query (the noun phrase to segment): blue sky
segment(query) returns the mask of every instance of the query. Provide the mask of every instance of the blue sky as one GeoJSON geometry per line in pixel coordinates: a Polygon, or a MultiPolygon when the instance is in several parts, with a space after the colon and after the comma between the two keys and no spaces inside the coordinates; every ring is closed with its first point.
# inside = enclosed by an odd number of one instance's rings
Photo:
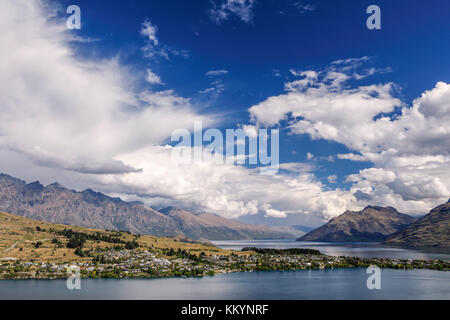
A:
{"type": "MultiPolygon", "coordinates": [[[[402,88],[396,93],[407,103],[435,84],[436,80],[449,81],[450,59],[450,42],[442,40],[449,38],[448,10],[450,5],[447,1],[429,1],[425,7],[423,1],[377,1],[382,11],[382,29],[374,31],[366,28],[366,9],[374,1],[257,1],[252,8],[252,20],[246,23],[237,15],[231,15],[225,20],[218,23],[211,18],[211,0],[200,1],[111,1],[107,4],[101,1],[77,1],[82,10],[83,26],[80,35],[100,41],[83,45],[91,53],[94,48],[100,55],[113,56],[119,54],[125,64],[129,64],[138,71],[150,68],[162,78],[166,87],[172,88],[182,96],[189,97],[207,113],[221,114],[222,128],[234,128],[237,124],[249,122],[248,108],[269,97],[283,92],[284,82],[294,79],[289,69],[302,70],[319,68],[339,59],[367,56],[372,58],[371,66],[391,69],[391,72],[372,76],[367,82],[394,82],[402,88]],[[142,23],[147,19],[158,28],[157,36],[160,42],[173,50],[186,51],[189,57],[171,56],[168,60],[164,58],[144,59],[141,50],[143,38],[139,33],[142,23]],[[212,86],[211,82],[219,79],[224,86],[223,92],[215,96],[198,93],[212,86]],[[211,70],[227,70],[229,74],[211,79],[204,75],[211,70]],[[307,10],[299,8],[298,4],[311,6],[307,10]]],[[[292,137],[281,131],[281,162],[304,161],[309,152],[321,158],[349,151],[344,145],[326,141],[313,141],[307,136],[292,137]]],[[[335,174],[342,177],[372,165],[369,163],[356,163],[345,160],[326,161],[318,160],[319,169],[315,174],[326,184],[328,175],[335,174]]],[[[62,1],[68,5],[74,1],[62,1]]]]}
{"type": "MultiPolygon", "coordinates": [[[[444,0],[420,1],[409,0],[383,1],[348,0],[344,1],[293,0],[95,1],[88,0],[32,1],[33,6],[27,8],[23,0],[15,2],[7,0],[2,11],[8,13],[3,22],[13,38],[24,39],[27,48],[19,42],[7,45],[23,62],[6,55],[11,67],[3,72],[6,77],[26,82],[20,89],[11,86],[3,99],[5,122],[12,117],[8,112],[21,110],[13,101],[34,101],[48,134],[42,136],[12,128],[5,129],[1,170],[27,180],[60,181],[73,188],[89,187],[130,200],[143,200],[151,206],[177,205],[190,209],[199,208],[233,218],[258,217],[282,218],[293,223],[323,221],[347,209],[357,209],[369,204],[394,206],[405,212],[420,215],[448,197],[450,188],[446,173],[450,167],[448,140],[450,45],[449,2],[444,0]],[[202,187],[205,179],[200,168],[166,168],[162,148],[168,141],[173,129],[199,118],[217,121],[213,125],[221,130],[248,125],[280,129],[280,159],[285,171],[277,177],[263,179],[254,175],[250,168],[214,168],[204,176],[218,178],[202,187]],[[82,30],[58,30],[66,18],[65,8],[72,4],[81,7],[82,30]],[[381,8],[381,30],[368,30],[366,8],[373,3],[381,8]],[[68,129],[80,123],[86,133],[75,138],[68,129]],[[22,11],[25,23],[15,26],[12,17],[22,11]],[[23,55],[24,50],[40,53],[41,60],[23,55]],[[143,113],[137,118],[133,112],[122,112],[124,105],[143,113]],[[56,17],[46,12],[44,4],[58,11],[56,17]],[[66,83],[66,87],[44,86],[51,83],[66,83]],[[92,116],[84,112],[82,105],[92,109],[92,116]],[[27,170],[20,170],[18,163],[26,164],[27,170]],[[62,109],[50,108],[54,101],[62,109]],[[148,82],[148,71],[152,72],[153,80],[148,82]],[[67,137],[63,143],[54,137],[67,137]],[[29,96],[22,91],[23,87],[29,89],[29,96]],[[27,72],[18,66],[28,66],[27,72]]],[[[37,123],[36,116],[29,119],[31,126],[37,123]]],[[[21,117],[32,114],[22,110],[21,117]]]]}

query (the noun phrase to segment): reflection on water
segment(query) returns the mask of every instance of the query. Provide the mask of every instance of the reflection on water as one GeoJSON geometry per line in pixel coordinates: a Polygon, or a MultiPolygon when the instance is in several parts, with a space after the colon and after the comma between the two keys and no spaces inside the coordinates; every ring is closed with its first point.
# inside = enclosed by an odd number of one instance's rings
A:
{"type": "Polygon", "coordinates": [[[365,269],[335,269],[333,270],[320,270],[253,272],[226,274],[212,277],[194,278],[138,279],[134,280],[126,279],[117,280],[111,279],[87,279],[81,281],[81,290],[67,290],[65,280],[34,280],[0,281],[0,299],[155,299],[224,300],[271,299],[290,300],[294,299],[450,299],[450,272],[423,270],[399,270],[381,269],[381,290],[368,290],[366,284],[368,276],[365,269]]]}
{"type": "Polygon", "coordinates": [[[272,248],[282,249],[285,248],[307,248],[316,249],[327,255],[338,256],[356,256],[364,258],[378,258],[417,259],[426,260],[431,259],[450,260],[450,251],[437,249],[410,249],[384,246],[378,243],[336,243],[314,242],[303,242],[292,240],[246,240],[242,241],[213,241],[214,244],[222,248],[227,249],[240,250],[245,247],[272,248]]]}

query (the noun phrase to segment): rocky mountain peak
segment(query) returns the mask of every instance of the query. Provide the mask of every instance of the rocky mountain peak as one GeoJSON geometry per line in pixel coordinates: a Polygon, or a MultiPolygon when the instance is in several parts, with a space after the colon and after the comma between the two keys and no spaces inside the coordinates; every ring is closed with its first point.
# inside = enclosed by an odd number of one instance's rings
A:
{"type": "Polygon", "coordinates": [[[368,205],[360,212],[363,213],[364,213],[370,209],[372,210],[379,211],[387,211],[398,212],[395,208],[391,207],[384,207],[378,206],[368,205]]]}
{"type": "Polygon", "coordinates": [[[416,221],[413,217],[398,212],[395,208],[390,207],[368,206],[360,211],[347,211],[343,214],[330,220],[328,223],[312,231],[298,240],[303,241],[319,241],[340,242],[363,241],[381,241],[385,239],[390,235],[402,229],[416,221]]]}
{"type": "Polygon", "coordinates": [[[36,190],[41,190],[45,187],[38,181],[36,181],[31,183],[30,183],[25,186],[29,189],[36,190]]]}
{"type": "Polygon", "coordinates": [[[46,187],[50,189],[60,190],[67,189],[59,183],[57,182],[55,182],[51,184],[46,187]]]}

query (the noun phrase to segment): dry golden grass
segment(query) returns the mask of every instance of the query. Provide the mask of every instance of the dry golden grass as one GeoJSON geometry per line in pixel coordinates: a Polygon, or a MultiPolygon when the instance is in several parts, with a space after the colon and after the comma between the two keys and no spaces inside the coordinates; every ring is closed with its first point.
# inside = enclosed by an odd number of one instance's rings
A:
{"type": "MultiPolygon", "coordinates": [[[[99,232],[105,235],[118,235],[122,239],[126,241],[132,241],[136,236],[125,232],[106,231],[74,226],[61,225],[42,222],[31,219],[0,212],[0,261],[15,260],[39,262],[46,262],[63,263],[87,261],[92,258],[81,258],[74,254],[74,249],[70,249],[66,248],[67,238],[51,233],[50,229],[58,230],[71,229],[74,231],[86,233],[95,233],[99,232]],[[62,247],[59,247],[51,241],[56,238],[61,242],[62,247]],[[39,241],[43,243],[38,249],[34,246],[39,241]],[[39,227],[41,231],[36,230],[39,227]]],[[[243,254],[229,250],[224,250],[207,243],[194,242],[188,239],[178,238],[160,238],[142,235],[137,240],[141,249],[150,248],[158,249],[167,248],[187,250],[193,254],[199,254],[203,252],[208,255],[228,255],[232,253],[243,254]]],[[[82,250],[87,250],[99,248],[112,248],[114,245],[110,243],[93,241],[87,241],[82,250]]]]}

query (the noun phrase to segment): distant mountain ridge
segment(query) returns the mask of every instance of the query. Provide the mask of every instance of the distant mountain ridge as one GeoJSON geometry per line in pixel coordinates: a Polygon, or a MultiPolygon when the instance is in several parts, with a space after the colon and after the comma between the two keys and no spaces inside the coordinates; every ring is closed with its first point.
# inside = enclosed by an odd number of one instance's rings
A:
{"type": "Polygon", "coordinates": [[[175,221],[180,229],[183,230],[184,235],[191,238],[206,239],[256,239],[270,239],[276,231],[281,235],[285,235],[281,238],[289,238],[288,235],[293,239],[292,235],[303,233],[294,229],[279,227],[268,227],[264,226],[247,224],[237,221],[228,219],[209,213],[200,213],[196,214],[191,212],[175,208],[166,208],[159,211],[175,221]]]}
{"type": "Polygon", "coordinates": [[[450,200],[446,203],[441,205],[431,210],[429,214],[423,217],[411,225],[389,237],[385,243],[392,245],[397,245],[415,247],[427,247],[450,248],[450,200]]]}
{"type": "Polygon", "coordinates": [[[408,215],[399,212],[395,209],[391,207],[386,207],[368,206],[362,210],[357,212],[353,211],[347,211],[341,215],[332,219],[324,225],[297,239],[299,241],[312,241],[335,242],[373,242],[384,241],[390,235],[414,223],[416,219],[408,215]]]}
{"type": "Polygon", "coordinates": [[[191,212],[172,208],[164,212],[160,212],[138,202],[126,202],[118,198],[113,198],[90,189],[79,192],[67,189],[58,183],[44,186],[38,182],[28,183],[5,174],[0,174],[0,211],[51,223],[65,224],[107,230],[116,230],[129,231],[136,234],[154,235],[159,237],[170,236],[176,236],[189,237],[193,239],[222,240],[277,239],[298,237],[301,233],[295,234],[283,229],[263,226],[251,225],[227,219],[211,214],[195,214],[191,212]]]}

